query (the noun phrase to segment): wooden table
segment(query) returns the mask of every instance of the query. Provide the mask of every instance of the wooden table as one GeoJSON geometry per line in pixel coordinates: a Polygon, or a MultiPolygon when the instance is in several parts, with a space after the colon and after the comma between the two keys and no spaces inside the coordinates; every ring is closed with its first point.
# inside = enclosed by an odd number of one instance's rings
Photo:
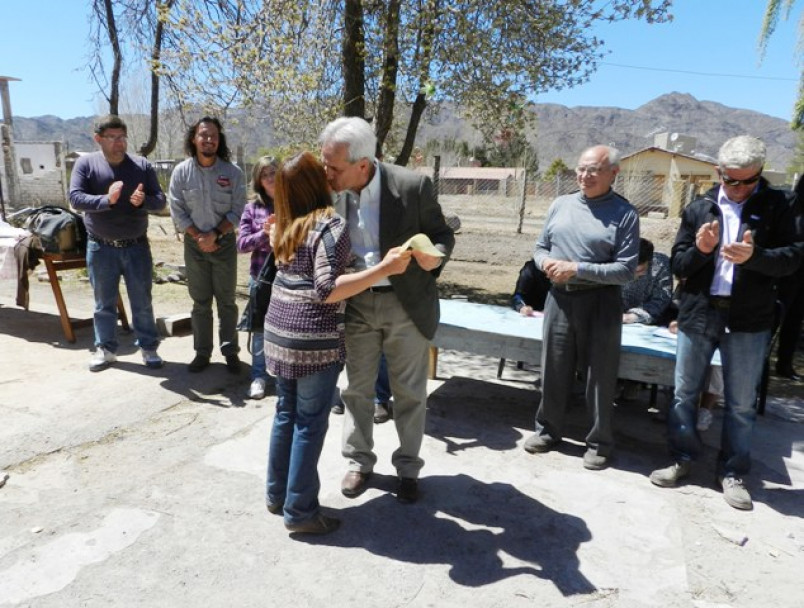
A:
{"type": "MultiPolygon", "coordinates": [[[[58,272],[65,270],[86,268],[86,260],[84,254],[70,253],[54,254],[46,253],[43,258],[59,312],[62,328],[67,340],[73,344],[76,340],[74,329],[92,324],[93,319],[71,319],[68,313],[58,277],[58,272]]],[[[124,329],[130,329],[122,297],[118,295],[118,316],[124,329]]]]}
{"type": "MultiPolygon", "coordinates": [[[[430,353],[430,378],[435,378],[437,366],[437,352],[439,348],[461,351],[498,358],[540,364],[542,348],[542,316],[525,317],[510,308],[452,300],[441,300],[441,321],[434,337],[430,353]]],[[[674,379],[676,344],[674,339],[662,336],[661,328],[637,324],[623,325],[620,361],[618,377],[653,385],[674,386],[674,379]]],[[[720,366],[719,354],[715,353],[712,363],[720,366]]]]}

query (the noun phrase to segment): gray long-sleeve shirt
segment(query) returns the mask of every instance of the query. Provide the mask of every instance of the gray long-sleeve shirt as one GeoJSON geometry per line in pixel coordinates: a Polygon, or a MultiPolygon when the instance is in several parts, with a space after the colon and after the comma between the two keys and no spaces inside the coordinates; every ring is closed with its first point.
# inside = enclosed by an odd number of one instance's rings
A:
{"type": "Polygon", "coordinates": [[[218,158],[212,167],[201,167],[195,158],[191,157],[177,165],[172,174],[169,189],[169,203],[171,215],[179,231],[184,232],[192,225],[202,232],[211,232],[225,217],[234,226],[238,226],[246,201],[245,185],[242,172],[236,165],[218,158]]]}
{"type": "Polygon", "coordinates": [[[569,281],[570,285],[586,284],[621,285],[632,279],[638,262],[639,236],[639,218],[636,209],[624,198],[610,190],[607,194],[589,200],[580,192],[562,196],[554,200],[549,209],[542,232],[535,245],[534,261],[542,269],[545,258],[578,262],[578,275],[569,281]]]}

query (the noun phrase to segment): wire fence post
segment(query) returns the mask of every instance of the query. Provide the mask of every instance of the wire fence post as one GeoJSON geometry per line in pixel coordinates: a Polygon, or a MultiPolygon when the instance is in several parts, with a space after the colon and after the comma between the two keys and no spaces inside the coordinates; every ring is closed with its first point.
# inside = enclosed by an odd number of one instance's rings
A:
{"type": "Polygon", "coordinates": [[[441,155],[435,155],[433,161],[434,161],[433,170],[433,175],[432,179],[436,202],[438,203],[439,192],[440,188],[440,169],[441,155]]]}
{"type": "Polygon", "coordinates": [[[527,181],[528,173],[527,168],[524,168],[522,175],[522,183],[521,196],[518,215],[518,219],[517,234],[521,234],[523,226],[526,202],[527,190],[527,181]]]}

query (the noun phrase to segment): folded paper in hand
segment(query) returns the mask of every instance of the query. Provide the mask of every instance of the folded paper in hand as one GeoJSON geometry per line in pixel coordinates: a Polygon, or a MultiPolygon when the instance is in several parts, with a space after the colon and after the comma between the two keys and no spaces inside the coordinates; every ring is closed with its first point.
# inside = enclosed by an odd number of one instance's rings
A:
{"type": "Polygon", "coordinates": [[[405,243],[401,245],[401,250],[413,249],[435,257],[443,257],[445,254],[435,247],[427,235],[422,233],[419,233],[409,238],[405,243]]]}

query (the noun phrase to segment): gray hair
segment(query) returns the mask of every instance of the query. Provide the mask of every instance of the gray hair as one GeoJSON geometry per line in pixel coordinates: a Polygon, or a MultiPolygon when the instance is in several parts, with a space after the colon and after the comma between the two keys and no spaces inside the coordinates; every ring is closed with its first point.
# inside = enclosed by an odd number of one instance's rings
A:
{"type": "Polygon", "coordinates": [[[582,156],[588,152],[588,151],[600,148],[605,149],[606,153],[606,157],[608,162],[611,167],[619,167],[621,158],[621,154],[619,150],[612,146],[608,145],[597,145],[584,149],[580,156],[582,156]]]}
{"type": "Polygon", "coordinates": [[[376,136],[368,122],[358,117],[341,117],[329,123],[324,129],[319,139],[319,143],[323,146],[328,144],[345,145],[348,149],[348,160],[352,163],[364,158],[373,162],[375,158],[377,140],[376,136]]]}
{"type": "Polygon", "coordinates": [[[607,157],[610,167],[619,167],[621,158],[621,154],[619,150],[612,146],[604,146],[607,150],[607,157]]]}
{"type": "Polygon", "coordinates": [[[742,169],[752,167],[760,167],[764,165],[766,157],[766,146],[762,141],[754,137],[746,135],[742,135],[727,140],[721,147],[718,154],[718,164],[721,169],[742,169]]]}

